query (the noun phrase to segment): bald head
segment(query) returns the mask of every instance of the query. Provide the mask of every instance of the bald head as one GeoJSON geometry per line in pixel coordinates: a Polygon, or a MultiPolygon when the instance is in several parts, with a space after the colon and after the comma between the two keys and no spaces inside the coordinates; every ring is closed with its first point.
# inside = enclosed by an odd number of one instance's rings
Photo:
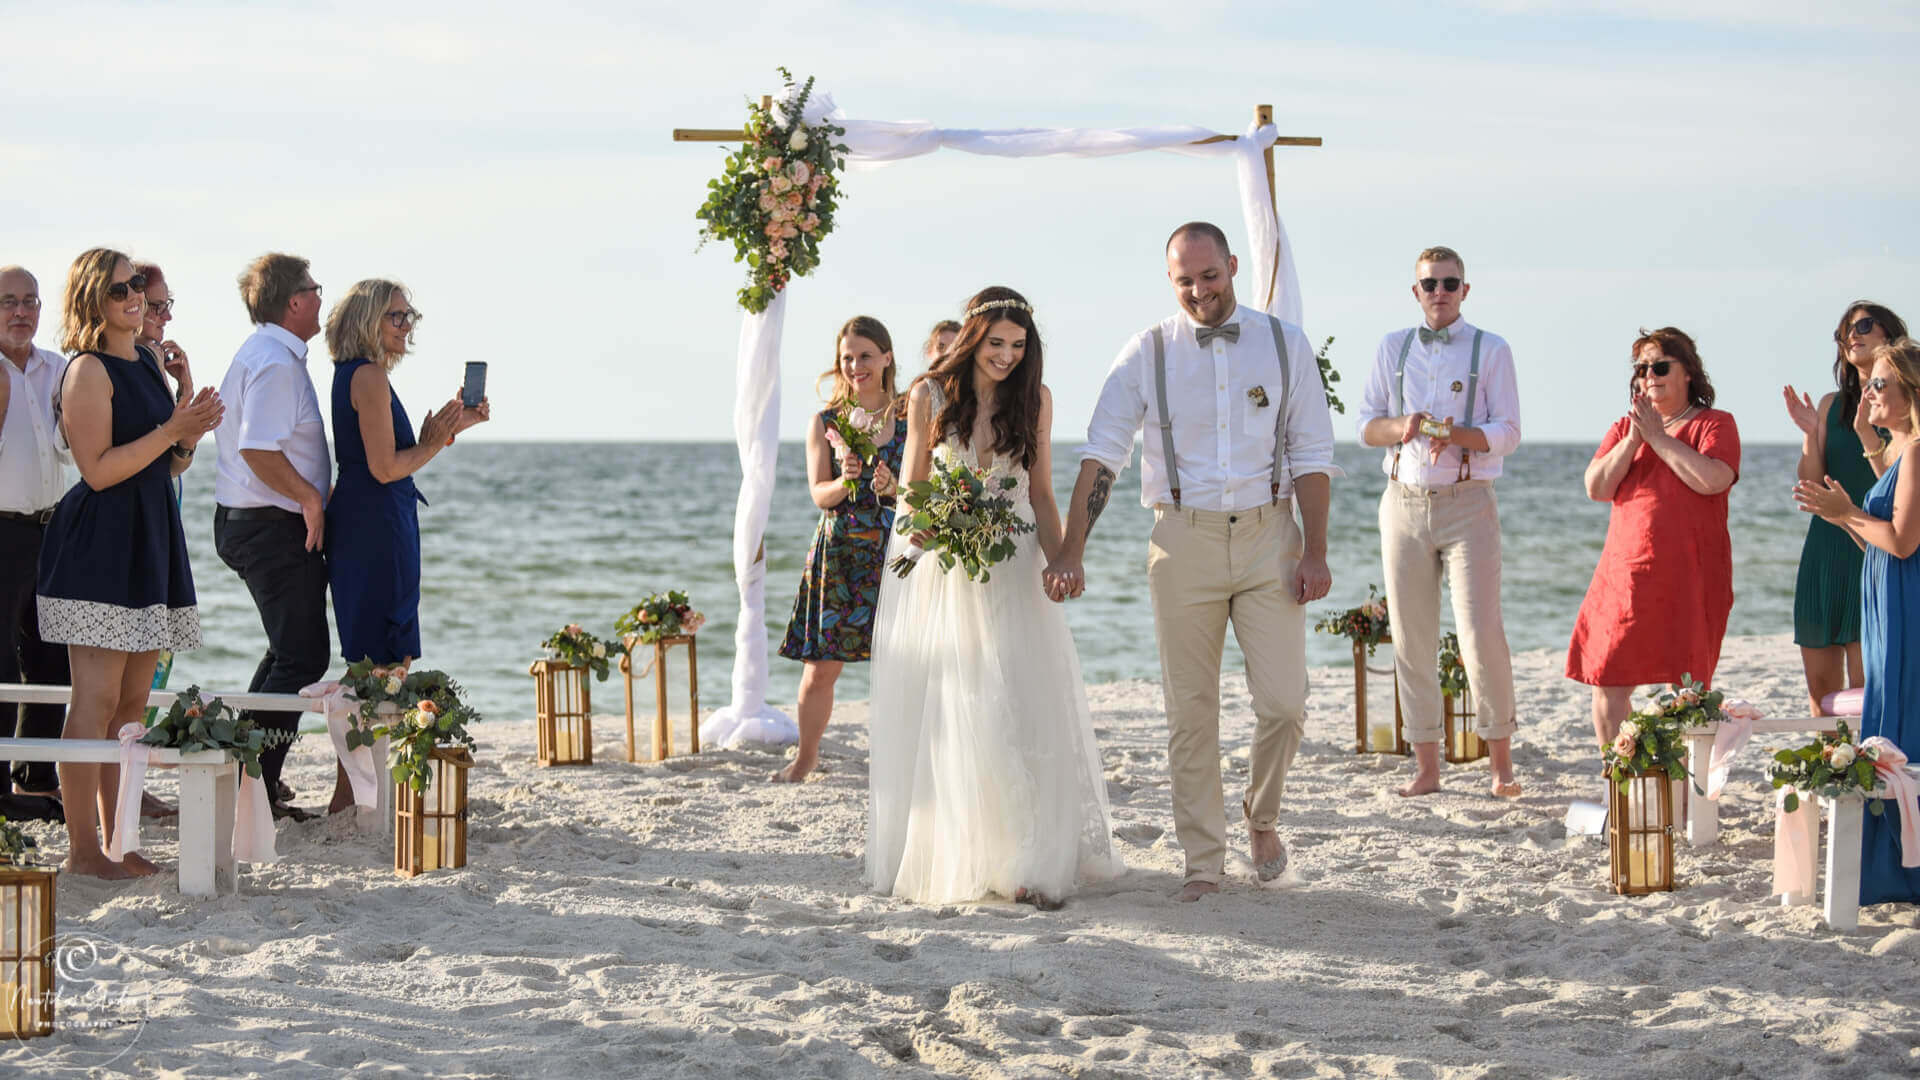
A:
{"type": "Polygon", "coordinates": [[[0,266],[0,352],[19,364],[24,364],[32,349],[32,342],[38,328],[41,304],[37,281],[31,273],[17,265],[0,266]]]}

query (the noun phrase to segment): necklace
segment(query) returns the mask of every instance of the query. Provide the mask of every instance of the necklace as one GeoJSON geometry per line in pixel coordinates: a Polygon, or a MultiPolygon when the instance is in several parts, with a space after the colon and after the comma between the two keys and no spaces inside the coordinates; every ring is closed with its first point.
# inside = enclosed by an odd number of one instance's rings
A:
{"type": "Polygon", "coordinates": [[[1677,416],[1671,419],[1663,421],[1663,427],[1670,429],[1674,426],[1684,421],[1693,414],[1697,407],[1694,405],[1689,405],[1689,407],[1677,416]]]}

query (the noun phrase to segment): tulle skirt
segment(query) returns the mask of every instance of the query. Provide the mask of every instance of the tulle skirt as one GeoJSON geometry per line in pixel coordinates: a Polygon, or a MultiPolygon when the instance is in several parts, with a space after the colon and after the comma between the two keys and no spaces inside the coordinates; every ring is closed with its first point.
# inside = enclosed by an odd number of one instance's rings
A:
{"type": "MultiPolygon", "coordinates": [[[[993,568],[989,582],[972,582],[959,569],[943,572],[930,554],[904,580],[885,575],[877,611],[871,678],[869,827],[866,860],[868,881],[878,891],[928,903],[969,901],[993,895],[1011,899],[1022,887],[1060,899],[1085,882],[1113,877],[1124,869],[1113,845],[1102,769],[1074,644],[1061,606],[1045,597],[1040,578],[1043,562],[1033,533],[1018,537],[1016,557],[993,568]]],[[[889,545],[888,562],[908,546],[897,534],[889,545]]]]}

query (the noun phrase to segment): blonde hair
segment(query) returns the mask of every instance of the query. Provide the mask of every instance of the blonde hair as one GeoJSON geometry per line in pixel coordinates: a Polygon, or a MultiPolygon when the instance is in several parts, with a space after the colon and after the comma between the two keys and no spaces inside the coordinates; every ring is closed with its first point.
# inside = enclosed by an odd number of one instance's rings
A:
{"type": "Polygon", "coordinates": [[[1885,359],[1894,369],[1897,377],[1909,399],[1908,407],[1909,437],[1920,436],[1920,342],[1911,337],[1902,337],[1888,343],[1876,347],[1873,353],[1875,363],[1885,359]]]}
{"type": "Polygon", "coordinates": [[[69,270],[63,303],[63,315],[59,346],[68,355],[102,351],[108,342],[104,311],[107,294],[116,267],[122,261],[132,262],[126,255],[113,249],[93,248],[76,257],[69,270]]]}
{"type": "MultiPolygon", "coordinates": [[[[406,299],[411,310],[411,296],[401,283],[383,279],[368,279],[354,283],[329,312],[325,327],[325,336],[329,352],[336,365],[355,359],[367,358],[390,372],[397,365],[402,354],[387,355],[381,344],[381,324],[396,293],[406,299]]],[[[413,339],[413,326],[408,327],[406,341],[411,347],[413,339]]],[[[414,326],[420,318],[416,312],[414,326]]]]}
{"type": "Polygon", "coordinates": [[[1462,279],[1466,274],[1464,259],[1453,249],[1443,246],[1432,246],[1422,250],[1417,257],[1415,267],[1417,272],[1418,265],[1423,262],[1434,263],[1452,261],[1460,267],[1462,279]]]}
{"type": "Polygon", "coordinates": [[[252,321],[259,325],[276,323],[286,316],[288,306],[300,288],[309,268],[309,261],[301,257],[280,253],[268,253],[254,259],[238,279],[242,299],[252,321]]]}

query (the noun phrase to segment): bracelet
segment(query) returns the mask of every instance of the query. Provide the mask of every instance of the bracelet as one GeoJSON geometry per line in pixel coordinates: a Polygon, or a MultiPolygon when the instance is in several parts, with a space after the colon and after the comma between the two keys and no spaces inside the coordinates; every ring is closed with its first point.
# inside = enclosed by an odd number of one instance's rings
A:
{"type": "Polygon", "coordinates": [[[1891,446],[1891,438],[1886,438],[1878,449],[1869,451],[1863,449],[1863,457],[1870,459],[1877,459],[1886,453],[1891,446]]]}

